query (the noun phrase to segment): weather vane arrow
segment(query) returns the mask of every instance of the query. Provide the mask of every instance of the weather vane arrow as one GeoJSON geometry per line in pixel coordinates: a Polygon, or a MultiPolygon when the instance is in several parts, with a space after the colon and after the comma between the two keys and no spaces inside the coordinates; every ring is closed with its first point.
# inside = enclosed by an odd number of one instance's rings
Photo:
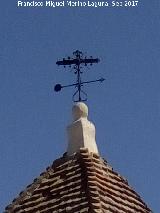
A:
{"type": "Polygon", "coordinates": [[[82,90],[82,86],[85,84],[87,84],[97,82],[102,82],[106,79],[102,78],[94,80],[86,81],[81,81],[81,74],[83,73],[80,66],[81,64],[85,66],[89,65],[88,64],[92,65],[94,63],[98,63],[100,60],[97,58],[92,58],[92,55],[90,58],[84,57],[82,52],[78,50],[76,50],[73,54],[74,58],[68,57],[67,59],[63,58],[63,60],[59,61],[56,62],[57,65],[63,65],[65,68],[68,64],[71,68],[73,64],[73,69],[76,71],[74,72],[77,76],[77,80],[76,83],[71,84],[67,85],[56,84],[54,88],[55,91],[57,92],[61,90],[62,88],[71,87],[75,86],[77,89],[75,93],[73,95],[73,101],[75,102],[86,101],[87,99],[87,94],[82,90]],[[85,98],[82,98],[82,93],[84,97],[85,95],[85,98]],[[76,95],[78,95],[78,98],[76,98],[76,95]]]}

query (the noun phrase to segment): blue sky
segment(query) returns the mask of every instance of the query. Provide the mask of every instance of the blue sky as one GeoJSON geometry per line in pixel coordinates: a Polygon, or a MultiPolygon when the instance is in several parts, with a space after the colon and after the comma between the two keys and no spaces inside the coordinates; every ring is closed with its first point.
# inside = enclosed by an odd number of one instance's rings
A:
{"type": "Polygon", "coordinates": [[[68,84],[76,80],[74,74],[68,70],[56,66],[56,60],[69,56],[78,48],[89,56],[99,57],[101,62],[84,71],[83,80],[90,80],[101,77],[107,78],[103,84],[95,84],[89,85],[84,88],[88,95],[89,116],[96,126],[96,138],[100,153],[111,164],[115,170],[128,179],[129,183],[137,192],[155,213],[160,212],[160,187],[159,183],[160,175],[160,82],[160,4],[158,0],[143,0],[139,1],[138,7],[117,7],[89,8],[85,7],[41,8],[18,8],[15,0],[9,2],[3,0],[0,4],[0,45],[1,49],[0,60],[0,148],[0,194],[1,200],[0,207],[1,211],[29,184],[49,165],[66,151],[66,127],[71,121],[72,95],[75,90],[68,88],[57,94],[53,89],[56,83],[68,84]]]}

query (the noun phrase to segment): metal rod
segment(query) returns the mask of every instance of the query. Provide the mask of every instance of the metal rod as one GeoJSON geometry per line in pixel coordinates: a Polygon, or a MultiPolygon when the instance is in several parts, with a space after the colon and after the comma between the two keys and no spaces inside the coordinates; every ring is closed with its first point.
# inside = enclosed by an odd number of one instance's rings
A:
{"type": "Polygon", "coordinates": [[[97,82],[100,81],[98,82],[102,82],[106,79],[102,78],[100,79],[94,80],[81,82],[82,86],[84,84],[97,82]]]}
{"type": "MultiPolygon", "coordinates": [[[[103,78],[100,78],[100,79],[88,81],[85,81],[80,83],[81,85],[91,83],[98,82],[102,82],[106,79],[103,78]]],[[[67,87],[78,86],[79,83],[75,83],[73,84],[72,84],[61,86],[62,88],[67,87]]]]}

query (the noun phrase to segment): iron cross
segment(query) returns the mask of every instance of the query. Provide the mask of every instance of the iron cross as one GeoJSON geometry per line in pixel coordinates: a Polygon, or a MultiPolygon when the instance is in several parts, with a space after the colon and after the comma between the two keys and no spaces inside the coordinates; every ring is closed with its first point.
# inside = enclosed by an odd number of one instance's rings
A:
{"type": "Polygon", "coordinates": [[[56,64],[59,65],[63,65],[64,67],[68,66],[72,67],[73,65],[74,72],[77,76],[77,78],[76,83],[71,84],[67,85],[56,84],[54,88],[55,91],[57,92],[61,90],[62,88],[76,86],[74,87],[78,89],[76,91],[73,95],[73,101],[75,102],[86,101],[87,99],[87,94],[82,90],[82,86],[85,84],[87,84],[95,82],[102,82],[106,79],[102,78],[98,79],[89,81],[81,81],[81,74],[83,73],[81,69],[81,65],[87,66],[88,64],[93,65],[93,63],[98,63],[100,60],[98,58],[94,58],[91,56],[90,58],[84,57],[82,52],[78,50],[77,49],[74,53],[73,51],[73,58],[69,57],[67,59],[63,58],[63,60],[57,61],[56,64]],[[82,95],[84,96],[82,99],[82,95]],[[78,98],[77,96],[78,94],[78,98]]]}

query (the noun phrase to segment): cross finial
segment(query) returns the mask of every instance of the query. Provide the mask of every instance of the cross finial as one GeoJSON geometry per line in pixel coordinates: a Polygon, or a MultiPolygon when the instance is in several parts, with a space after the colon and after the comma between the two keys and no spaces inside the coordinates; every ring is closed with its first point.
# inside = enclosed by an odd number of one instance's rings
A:
{"type": "Polygon", "coordinates": [[[73,101],[76,102],[86,101],[87,99],[87,94],[82,90],[82,86],[85,84],[91,83],[99,81],[100,82],[102,82],[106,79],[102,78],[96,80],[86,81],[82,81],[81,78],[81,74],[84,72],[80,69],[82,68],[81,65],[86,66],[89,64],[92,66],[94,63],[98,63],[100,61],[98,58],[94,58],[91,56],[90,58],[84,57],[84,55],[81,51],[77,50],[74,52],[73,53],[73,57],[68,57],[67,59],[63,58],[63,60],[57,61],[56,64],[59,65],[63,65],[64,67],[68,66],[73,67],[74,71],[75,69],[74,73],[77,75],[77,79],[76,83],[68,85],[64,85],[58,84],[55,85],[54,90],[57,92],[61,90],[62,88],[67,87],[75,86],[77,89],[75,93],[73,95],[73,101]],[[78,96],[78,97],[75,96],[79,95],[78,96]],[[83,95],[83,99],[82,97],[83,95]]]}

